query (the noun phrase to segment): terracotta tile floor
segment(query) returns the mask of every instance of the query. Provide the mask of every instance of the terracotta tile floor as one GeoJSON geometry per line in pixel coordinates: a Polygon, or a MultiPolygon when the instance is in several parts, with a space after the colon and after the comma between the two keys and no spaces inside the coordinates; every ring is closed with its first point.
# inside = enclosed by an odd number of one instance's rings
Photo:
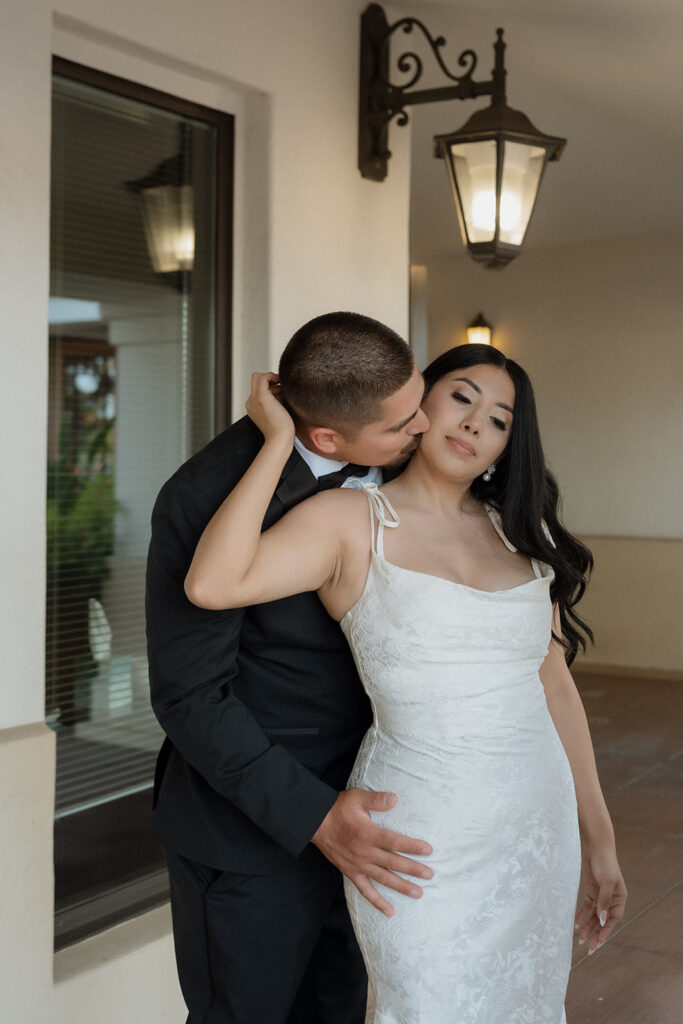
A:
{"type": "MultiPolygon", "coordinates": [[[[589,719],[602,786],[615,825],[618,853],[629,891],[629,901],[622,927],[598,953],[588,958],[584,948],[576,945],[566,1004],[568,1024],[683,1024],[683,682],[577,672],[575,676],[589,719]]],[[[372,1020],[372,995],[368,1009],[368,1020],[372,1020]]]]}
{"type": "Polygon", "coordinates": [[[615,826],[619,858],[629,890],[629,902],[623,925],[602,950],[588,959],[583,947],[576,948],[566,1004],[568,1024],[680,1024],[683,1020],[683,682],[576,673],[576,679],[588,714],[602,786],[615,826]]]}

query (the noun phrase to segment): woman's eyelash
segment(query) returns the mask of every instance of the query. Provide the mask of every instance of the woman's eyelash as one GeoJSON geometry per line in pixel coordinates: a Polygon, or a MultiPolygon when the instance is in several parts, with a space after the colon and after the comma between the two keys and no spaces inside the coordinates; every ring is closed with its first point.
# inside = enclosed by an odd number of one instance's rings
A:
{"type": "MultiPolygon", "coordinates": [[[[459,402],[463,404],[471,404],[471,400],[464,394],[457,392],[453,392],[452,397],[459,402]]],[[[503,431],[508,430],[505,422],[496,417],[491,417],[492,423],[499,429],[503,431]]]]}

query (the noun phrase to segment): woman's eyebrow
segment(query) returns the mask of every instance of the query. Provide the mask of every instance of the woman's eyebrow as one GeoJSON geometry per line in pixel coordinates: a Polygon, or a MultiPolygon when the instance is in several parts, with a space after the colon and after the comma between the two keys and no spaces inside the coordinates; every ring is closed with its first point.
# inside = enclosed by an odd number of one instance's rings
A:
{"type": "Polygon", "coordinates": [[[466,383],[476,391],[479,393],[481,393],[480,387],[468,378],[462,377],[454,378],[455,381],[461,381],[466,383]]]}
{"type": "MultiPolygon", "coordinates": [[[[468,378],[463,377],[459,378],[455,378],[455,380],[467,383],[470,387],[478,393],[481,394],[481,389],[478,385],[468,378]]],[[[502,408],[511,413],[513,413],[513,409],[508,405],[499,401],[496,405],[502,408]]]]}

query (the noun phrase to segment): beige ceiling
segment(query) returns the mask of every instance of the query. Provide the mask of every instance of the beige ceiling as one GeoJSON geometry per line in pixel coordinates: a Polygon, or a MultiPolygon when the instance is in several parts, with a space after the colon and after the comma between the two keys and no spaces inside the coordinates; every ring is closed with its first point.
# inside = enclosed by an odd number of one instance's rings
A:
{"type": "MultiPolygon", "coordinates": [[[[523,110],[540,130],[569,139],[561,160],[547,169],[527,239],[527,245],[552,245],[611,239],[653,237],[683,234],[683,202],[681,188],[683,153],[683,0],[434,0],[428,3],[417,1],[385,8],[390,23],[407,14],[422,19],[433,35],[443,34],[448,42],[442,51],[447,65],[457,71],[457,57],[464,48],[474,48],[479,58],[475,79],[490,78],[496,27],[505,28],[508,105],[523,110]]],[[[457,252],[460,247],[456,215],[442,162],[432,157],[431,136],[460,127],[472,112],[487,101],[455,101],[412,107],[412,168],[411,259],[417,263],[437,252],[457,252]]],[[[426,46],[419,46],[427,72],[419,87],[446,84],[426,46]]],[[[418,42],[416,34],[394,34],[393,57],[418,42]]],[[[389,145],[397,132],[408,130],[391,125],[389,145]]]]}

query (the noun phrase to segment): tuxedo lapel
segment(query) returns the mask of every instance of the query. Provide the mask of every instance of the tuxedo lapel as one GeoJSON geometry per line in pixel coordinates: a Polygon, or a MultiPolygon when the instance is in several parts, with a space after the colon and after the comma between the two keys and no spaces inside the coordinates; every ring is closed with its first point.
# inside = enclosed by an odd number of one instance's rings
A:
{"type": "Polygon", "coordinates": [[[318,481],[304,460],[297,451],[293,450],[284,468],[273,498],[270,503],[264,519],[264,529],[268,527],[295,505],[314,494],[318,492],[318,481]]]}

